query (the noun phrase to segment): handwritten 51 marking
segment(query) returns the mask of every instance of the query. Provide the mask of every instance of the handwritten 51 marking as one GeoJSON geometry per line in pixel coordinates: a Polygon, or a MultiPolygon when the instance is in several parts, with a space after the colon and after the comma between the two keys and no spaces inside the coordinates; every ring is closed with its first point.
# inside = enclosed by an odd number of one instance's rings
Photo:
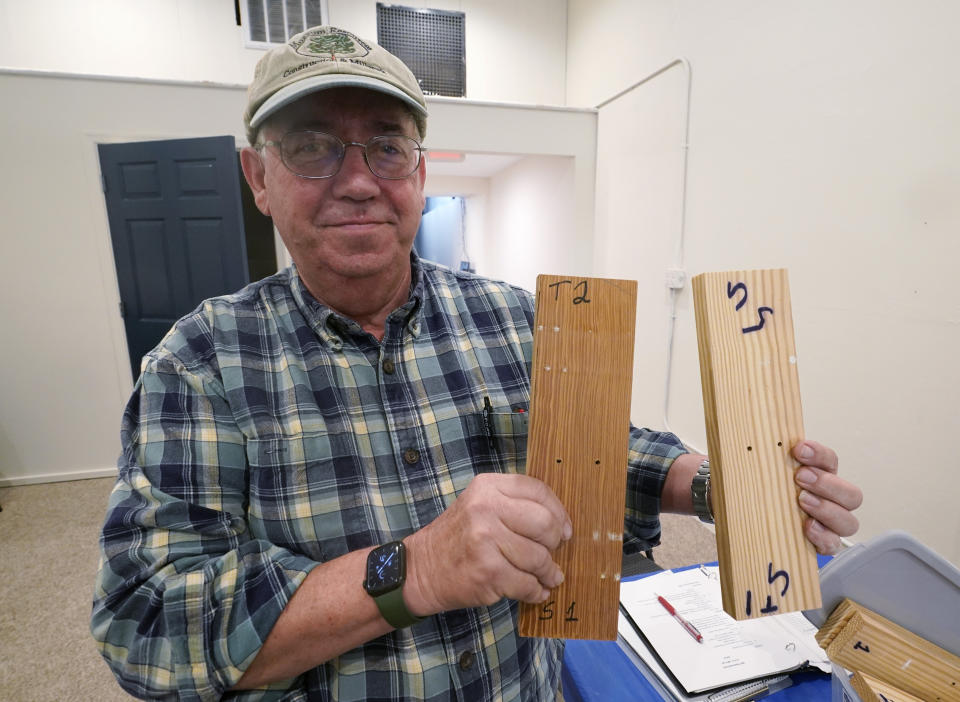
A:
{"type": "MultiPolygon", "coordinates": [[[[550,600],[543,605],[537,619],[543,621],[553,619],[554,615],[553,607],[556,603],[556,600],[550,600]]],[[[572,601],[566,609],[565,614],[564,621],[569,622],[576,622],[580,619],[575,615],[575,609],[576,601],[572,601]]]]}
{"type": "MultiPolygon", "coordinates": [[[[769,561],[767,579],[769,584],[772,585],[779,579],[783,579],[783,587],[780,593],[781,598],[785,596],[790,584],[790,577],[786,570],[781,570],[773,571],[773,563],[769,561]]],[[[772,602],[772,595],[767,595],[766,601],[766,605],[759,610],[761,614],[769,614],[776,611],[780,608],[772,602]]],[[[746,603],[745,612],[748,617],[752,614],[752,591],[747,589],[746,596],[746,603]]]]}

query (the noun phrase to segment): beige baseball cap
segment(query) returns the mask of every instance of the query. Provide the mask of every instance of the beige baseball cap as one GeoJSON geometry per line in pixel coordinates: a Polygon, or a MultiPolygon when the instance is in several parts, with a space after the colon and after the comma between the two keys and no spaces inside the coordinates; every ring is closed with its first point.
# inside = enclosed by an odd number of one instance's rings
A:
{"type": "Polygon", "coordinates": [[[259,128],[268,117],[283,107],[312,92],[338,87],[357,87],[371,89],[396,97],[411,108],[422,138],[425,134],[427,113],[424,95],[414,74],[401,60],[374,42],[362,39],[347,31],[332,26],[318,26],[293,36],[288,43],[271,49],[258,62],[248,92],[248,99],[243,118],[248,138],[252,144],[259,128]]]}

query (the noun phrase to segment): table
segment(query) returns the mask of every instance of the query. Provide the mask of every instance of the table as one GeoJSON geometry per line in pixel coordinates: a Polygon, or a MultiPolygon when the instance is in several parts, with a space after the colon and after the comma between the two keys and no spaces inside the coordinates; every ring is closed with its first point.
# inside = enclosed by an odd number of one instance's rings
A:
{"type": "MultiPolygon", "coordinates": [[[[615,641],[567,640],[564,656],[562,676],[564,702],[660,702],[663,698],[634,665],[615,641]]],[[[831,685],[830,676],[817,672],[806,672],[792,675],[793,685],[763,699],[773,702],[814,702],[820,700],[827,701],[831,700],[831,685]]],[[[820,568],[828,561],[829,557],[818,556],[820,568]]]]}

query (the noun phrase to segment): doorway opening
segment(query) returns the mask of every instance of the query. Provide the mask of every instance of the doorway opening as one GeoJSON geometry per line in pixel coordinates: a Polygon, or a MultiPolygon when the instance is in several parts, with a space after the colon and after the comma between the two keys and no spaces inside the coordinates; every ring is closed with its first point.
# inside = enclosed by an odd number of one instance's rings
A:
{"type": "Polygon", "coordinates": [[[459,196],[435,196],[427,198],[420,225],[414,243],[414,248],[418,256],[456,270],[475,272],[474,264],[467,249],[466,222],[466,198],[459,196]]]}
{"type": "Polygon", "coordinates": [[[256,281],[276,273],[279,267],[272,218],[261,213],[255,204],[254,195],[242,172],[238,150],[237,155],[237,170],[240,186],[241,205],[247,257],[247,268],[250,281],[256,281]]]}

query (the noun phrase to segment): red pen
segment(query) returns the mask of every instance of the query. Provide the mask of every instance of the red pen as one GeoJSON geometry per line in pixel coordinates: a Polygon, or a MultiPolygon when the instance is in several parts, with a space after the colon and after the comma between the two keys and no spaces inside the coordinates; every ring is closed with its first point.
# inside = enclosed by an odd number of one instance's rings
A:
{"type": "Polygon", "coordinates": [[[692,637],[699,643],[703,643],[703,636],[695,626],[678,614],[672,605],[664,598],[658,595],[657,598],[659,602],[667,611],[671,616],[675,618],[692,637]]]}

